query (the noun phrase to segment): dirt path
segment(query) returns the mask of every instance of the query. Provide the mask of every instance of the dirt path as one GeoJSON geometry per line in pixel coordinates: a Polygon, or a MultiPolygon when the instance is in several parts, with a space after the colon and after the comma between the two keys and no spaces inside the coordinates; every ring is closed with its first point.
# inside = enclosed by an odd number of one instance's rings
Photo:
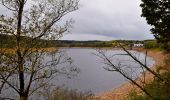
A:
{"type": "MultiPolygon", "coordinates": [[[[127,95],[130,91],[135,90],[139,92],[141,91],[135,86],[130,83],[126,83],[119,87],[114,89],[113,90],[106,93],[102,94],[99,96],[101,99],[102,100],[127,100],[125,99],[127,95]]],[[[155,63],[153,67],[152,68],[154,71],[156,68],[156,66],[164,64],[163,63],[164,58],[165,60],[165,56],[162,52],[155,50],[149,50],[148,52],[148,56],[153,58],[155,61],[155,63]]],[[[148,82],[152,80],[153,79],[153,75],[148,72],[146,72],[146,82],[148,82]]],[[[144,52],[144,50],[143,50],[139,50],[137,51],[144,52]]],[[[140,84],[139,80],[136,81],[140,84]]],[[[139,77],[142,78],[142,76],[139,77]]]]}

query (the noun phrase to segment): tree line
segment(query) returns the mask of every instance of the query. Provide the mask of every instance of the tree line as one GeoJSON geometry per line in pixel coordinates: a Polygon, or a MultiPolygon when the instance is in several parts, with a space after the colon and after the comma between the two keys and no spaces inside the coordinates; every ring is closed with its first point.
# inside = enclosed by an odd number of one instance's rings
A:
{"type": "MultiPolygon", "coordinates": [[[[156,40],[145,40],[141,41],[137,40],[120,40],[104,41],[99,41],[95,40],[91,41],[83,41],[67,40],[51,40],[41,39],[37,39],[36,42],[37,43],[35,47],[43,48],[56,47],[56,48],[59,47],[118,47],[118,44],[116,43],[122,43],[127,45],[131,45],[135,44],[140,43],[144,44],[144,47],[148,49],[155,48],[162,48],[161,45],[156,42],[156,40]]],[[[3,48],[14,48],[16,45],[15,40],[14,42],[15,37],[10,35],[0,34],[0,47],[3,48]]],[[[23,36],[20,38],[26,42],[28,41],[28,44],[31,39],[30,37],[23,36]]],[[[22,44],[20,45],[24,47],[24,44],[22,44]]]]}

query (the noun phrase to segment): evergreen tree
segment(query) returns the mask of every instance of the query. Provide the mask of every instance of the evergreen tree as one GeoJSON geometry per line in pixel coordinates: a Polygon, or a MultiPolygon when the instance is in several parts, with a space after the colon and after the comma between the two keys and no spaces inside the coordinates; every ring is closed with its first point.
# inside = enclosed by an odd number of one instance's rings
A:
{"type": "Polygon", "coordinates": [[[146,18],[148,24],[150,24],[152,26],[151,31],[154,35],[154,36],[157,40],[159,43],[163,44],[164,49],[167,49],[165,50],[170,51],[170,0],[142,0],[142,4],[140,5],[142,8],[142,14],[141,16],[146,18]]]}

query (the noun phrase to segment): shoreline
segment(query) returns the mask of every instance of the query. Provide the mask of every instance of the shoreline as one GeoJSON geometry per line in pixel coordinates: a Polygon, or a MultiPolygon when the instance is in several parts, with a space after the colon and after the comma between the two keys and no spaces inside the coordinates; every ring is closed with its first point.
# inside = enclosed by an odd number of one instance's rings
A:
{"type": "MultiPolygon", "coordinates": [[[[136,86],[133,86],[130,82],[126,82],[128,83],[125,83],[115,88],[111,89],[108,91],[101,93],[100,93],[95,96],[100,98],[100,100],[124,100],[124,99],[130,91],[134,90],[138,92],[139,94],[141,91],[141,90],[137,88],[136,90],[136,86]]],[[[156,50],[148,50],[148,54],[147,56],[151,57],[155,61],[154,65],[150,67],[153,70],[155,70],[157,66],[163,64],[164,58],[165,58],[165,54],[163,54],[163,52],[156,50]]],[[[73,48],[78,49],[105,49],[118,50],[122,50],[121,48],[101,47],[102,48],[86,47],[57,47],[59,48],[55,47],[51,47],[49,48],[40,48],[37,50],[44,50],[48,52],[51,52],[56,50],[57,49],[75,49],[73,48]]],[[[153,79],[153,75],[147,72],[146,73],[146,82],[148,83],[153,79]]],[[[145,54],[145,50],[147,49],[139,48],[136,48],[132,49],[132,50],[140,52],[145,54]]],[[[10,52],[15,50],[16,49],[8,48],[0,48],[0,52],[1,50],[5,50],[10,51],[10,52]]],[[[142,74],[141,76],[138,77],[141,78],[142,78],[142,74]]]]}
{"type": "MultiPolygon", "coordinates": [[[[139,93],[142,91],[137,87],[133,85],[129,82],[126,83],[118,87],[113,89],[110,91],[106,92],[102,94],[98,94],[100,95],[96,96],[100,98],[100,100],[124,100],[127,95],[133,90],[137,91],[139,93]]],[[[155,63],[151,68],[152,70],[156,70],[156,69],[158,65],[162,65],[165,58],[165,54],[163,54],[163,52],[156,50],[148,50],[148,56],[154,59],[155,63]]],[[[153,75],[150,73],[146,71],[145,74],[146,72],[146,83],[148,83],[153,80],[153,75]]],[[[138,51],[144,53],[145,51],[145,49],[135,49],[133,50],[138,51]]],[[[136,81],[140,84],[141,84],[139,80],[141,78],[143,78],[142,74],[137,81],[136,79],[136,81]]]]}

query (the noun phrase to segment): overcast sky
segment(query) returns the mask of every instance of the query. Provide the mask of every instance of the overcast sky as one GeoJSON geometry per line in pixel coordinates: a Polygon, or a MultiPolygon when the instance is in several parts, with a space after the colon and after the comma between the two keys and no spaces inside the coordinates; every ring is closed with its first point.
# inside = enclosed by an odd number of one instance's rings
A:
{"type": "MultiPolygon", "coordinates": [[[[141,14],[141,9],[139,6],[141,2],[141,0],[80,0],[80,6],[79,10],[76,11],[71,13],[64,17],[64,19],[71,18],[75,20],[75,23],[72,25],[75,26],[71,29],[71,33],[65,35],[60,39],[65,40],[112,40],[119,39],[124,40],[122,39],[131,40],[138,40],[153,39],[153,36],[150,31],[150,26],[146,23],[145,19],[140,16],[141,14]]],[[[7,11],[0,6],[1,11],[0,14],[7,14],[7,11]]]]}
{"type": "Polygon", "coordinates": [[[147,39],[153,39],[153,35],[149,32],[150,26],[146,23],[145,19],[140,17],[141,13],[141,9],[139,6],[141,2],[140,0],[80,0],[80,8],[78,11],[71,13],[68,17],[72,18],[75,20],[74,27],[71,31],[71,34],[66,35],[62,38],[60,39],[67,40],[105,40],[124,39],[142,40],[147,39]]]}

